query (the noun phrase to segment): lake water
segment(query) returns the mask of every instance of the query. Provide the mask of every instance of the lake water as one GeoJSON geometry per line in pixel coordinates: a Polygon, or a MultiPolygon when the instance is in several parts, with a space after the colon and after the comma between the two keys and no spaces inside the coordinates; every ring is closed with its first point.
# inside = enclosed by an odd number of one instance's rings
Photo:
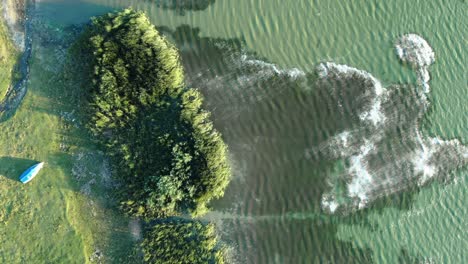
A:
{"type": "Polygon", "coordinates": [[[130,6],[147,13],[151,20],[179,49],[186,72],[188,85],[199,88],[206,97],[206,108],[212,111],[212,118],[228,144],[234,173],[232,182],[223,198],[213,203],[213,211],[202,218],[216,223],[223,241],[230,249],[234,263],[468,263],[466,222],[468,218],[466,178],[467,149],[462,145],[468,143],[468,98],[466,37],[468,33],[467,5],[463,0],[408,0],[380,1],[300,0],[292,1],[270,0],[216,0],[203,11],[183,11],[157,7],[165,1],[55,0],[37,1],[36,14],[38,21],[59,29],[89,21],[90,17],[130,6]],[[422,93],[417,81],[417,73],[408,65],[400,63],[393,47],[399,36],[413,32],[427,40],[435,53],[435,63],[430,66],[430,92],[422,93]],[[375,122],[360,118],[376,100],[380,100],[383,120],[375,122]],[[321,77],[316,67],[323,62],[328,62],[328,75],[321,77]],[[378,96],[373,80],[383,87],[385,96],[378,96]]]}

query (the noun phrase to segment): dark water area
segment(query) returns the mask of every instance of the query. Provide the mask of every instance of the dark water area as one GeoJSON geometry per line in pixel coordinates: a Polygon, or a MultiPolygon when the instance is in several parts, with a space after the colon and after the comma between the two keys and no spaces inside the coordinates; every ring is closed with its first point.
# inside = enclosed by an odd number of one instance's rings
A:
{"type": "Polygon", "coordinates": [[[172,10],[176,11],[179,15],[184,15],[188,11],[202,11],[206,9],[211,5],[215,3],[216,0],[148,0],[146,1],[154,2],[156,6],[160,7],[160,8],[172,10]]]}
{"type": "MultiPolygon", "coordinates": [[[[332,65],[326,78],[320,78],[320,71],[304,72],[297,69],[282,69],[246,49],[243,39],[228,39],[200,37],[200,29],[184,25],[172,31],[167,28],[159,28],[162,32],[171,38],[179,48],[190,87],[200,87],[206,98],[206,106],[211,112],[216,125],[222,132],[230,148],[235,173],[233,182],[222,200],[214,203],[215,212],[206,218],[220,223],[222,232],[229,234],[226,239],[235,245],[241,256],[240,263],[372,263],[372,255],[368,250],[356,250],[352,244],[335,240],[337,225],[349,222],[365,226],[367,213],[391,206],[405,211],[412,207],[413,197],[419,190],[417,173],[411,160],[422,143],[419,128],[430,103],[416,84],[396,84],[383,88],[377,79],[365,72],[336,65],[332,65]],[[378,152],[366,158],[369,171],[379,178],[377,185],[370,185],[365,195],[358,192],[353,200],[346,201],[346,187],[351,186],[353,179],[368,171],[361,169],[348,175],[346,170],[370,140],[377,145],[378,152]],[[337,178],[337,182],[332,184],[334,195],[342,195],[343,210],[335,216],[326,214],[324,198],[330,187],[330,178],[337,178]],[[379,89],[384,89],[385,95],[379,101],[379,112],[385,120],[383,125],[377,126],[372,111],[377,99],[381,97],[379,89]],[[347,133],[354,135],[345,146],[336,143],[336,134],[347,133]],[[370,209],[349,214],[362,206],[360,202],[370,199],[370,209]],[[364,122],[361,115],[369,111],[368,122],[364,122]],[[275,254],[271,254],[271,248],[276,249],[275,254]],[[405,194],[397,192],[407,190],[405,194]]],[[[441,172],[447,173],[466,164],[466,149],[455,144],[439,151],[438,157],[433,159],[440,167],[441,172]]]]}
{"type": "Polygon", "coordinates": [[[333,161],[328,162],[319,155],[312,155],[303,147],[320,145],[336,132],[351,126],[349,114],[342,114],[334,107],[330,109],[336,103],[327,94],[326,89],[313,89],[324,85],[316,84],[317,74],[297,71],[284,71],[277,69],[275,65],[255,59],[255,54],[246,53],[242,39],[216,39],[199,37],[200,30],[184,25],[172,31],[163,28],[159,30],[172,38],[180,50],[190,86],[199,87],[206,97],[206,105],[211,110],[215,124],[222,132],[230,148],[234,170],[234,179],[224,198],[213,205],[220,213],[209,214],[206,218],[219,224],[219,229],[241,254],[235,254],[238,263],[371,263],[371,255],[367,251],[352,249],[352,245],[335,240],[336,223],[342,221],[321,213],[321,197],[327,186],[326,179],[335,169],[333,161]],[[276,248],[277,252],[270,254],[271,248],[276,248]]]}

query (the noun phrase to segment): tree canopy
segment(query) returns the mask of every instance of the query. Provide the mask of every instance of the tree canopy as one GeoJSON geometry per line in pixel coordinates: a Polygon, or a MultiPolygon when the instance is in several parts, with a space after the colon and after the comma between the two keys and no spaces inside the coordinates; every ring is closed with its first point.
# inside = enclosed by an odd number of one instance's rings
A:
{"type": "Polygon", "coordinates": [[[112,156],[118,174],[126,185],[122,187],[122,208],[131,215],[143,217],[148,219],[190,213],[195,216],[202,214],[206,211],[207,205],[213,198],[221,197],[230,179],[230,170],[227,159],[227,147],[224,143],[220,134],[212,125],[209,112],[202,109],[203,98],[199,90],[184,87],[184,74],[176,48],[160,35],[144,14],[127,9],[121,12],[105,15],[94,19],[82,37],[82,46],[90,59],[92,82],[89,88],[90,116],[89,127],[105,145],[108,153],[112,156]]]}
{"type": "Polygon", "coordinates": [[[224,250],[221,248],[217,248],[217,239],[215,233],[215,229],[213,224],[206,224],[196,221],[187,222],[175,221],[170,221],[157,224],[148,231],[142,243],[142,247],[145,261],[149,263],[160,264],[168,263],[191,264],[207,264],[214,263],[221,264],[225,263],[224,256],[224,250]]]}

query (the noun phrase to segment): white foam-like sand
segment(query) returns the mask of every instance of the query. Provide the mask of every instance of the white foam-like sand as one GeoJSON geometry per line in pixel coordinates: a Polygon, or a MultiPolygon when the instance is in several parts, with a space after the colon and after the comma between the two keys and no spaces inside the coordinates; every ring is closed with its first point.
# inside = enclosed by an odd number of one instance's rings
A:
{"type": "Polygon", "coordinates": [[[350,182],[347,187],[348,196],[354,200],[358,200],[359,208],[363,208],[367,203],[369,199],[368,194],[368,190],[370,190],[372,186],[374,177],[368,169],[368,166],[366,158],[375,148],[373,142],[366,141],[366,143],[362,146],[359,154],[351,157],[350,160],[350,165],[348,169],[348,173],[353,176],[350,182]]]}
{"type": "Polygon", "coordinates": [[[416,68],[425,67],[430,66],[435,60],[435,54],[432,49],[432,48],[426,40],[420,36],[416,34],[407,34],[400,37],[397,41],[395,46],[396,52],[400,59],[404,62],[409,63],[416,68]]]}
{"type": "Polygon", "coordinates": [[[417,136],[417,140],[420,145],[420,149],[417,150],[414,155],[412,161],[414,167],[415,173],[421,175],[419,179],[419,185],[423,184],[433,177],[437,173],[437,168],[433,165],[429,163],[435,151],[435,149],[425,144],[420,132],[416,131],[417,136]]]}
{"type": "Polygon", "coordinates": [[[337,64],[330,62],[326,62],[324,63],[320,63],[317,67],[317,71],[320,78],[328,78],[331,72],[335,72],[345,77],[355,75],[363,76],[362,77],[371,81],[373,85],[374,89],[375,96],[369,110],[364,112],[360,114],[360,119],[363,121],[369,121],[375,126],[377,126],[385,121],[385,116],[382,111],[382,103],[383,97],[387,92],[379,80],[366,71],[360,70],[347,65],[337,64]]]}
{"type": "Polygon", "coordinates": [[[427,93],[431,90],[428,83],[430,79],[430,75],[428,69],[429,66],[435,62],[435,54],[432,49],[432,48],[425,39],[418,35],[414,34],[407,34],[400,37],[397,41],[395,47],[396,52],[401,61],[408,63],[414,67],[418,76],[418,82],[422,87],[424,92],[427,93]]]}
{"type": "Polygon", "coordinates": [[[286,75],[290,77],[291,78],[295,78],[304,77],[306,73],[296,68],[288,69],[281,69],[276,65],[275,64],[256,59],[249,59],[247,55],[245,55],[245,54],[241,56],[241,63],[245,65],[254,65],[266,70],[267,73],[281,75],[286,75]]]}
{"type": "Polygon", "coordinates": [[[427,148],[423,148],[415,153],[415,154],[412,161],[414,165],[414,169],[416,173],[422,175],[420,179],[419,180],[419,184],[423,184],[425,183],[434,176],[437,172],[437,168],[429,163],[430,160],[433,154],[432,150],[427,148]]]}
{"type": "Polygon", "coordinates": [[[379,124],[383,123],[385,120],[385,115],[382,113],[381,108],[381,100],[376,98],[373,104],[372,105],[371,110],[364,112],[360,114],[360,119],[364,121],[369,121],[376,126],[379,124]]]}
{"type": "MultiPolygon", "coordinates": [[[[467,163],[468,155],[468,148],[464,146],[457,140],[444,140],[437,138],[424,138],[419,130],[417,123],[413,124],[416,130],[415,136],[410,132],[405,133],[410,137],[406,140],[417,142],[416,149],[403,153],[399,153],[395,156],[387,155],[394,159],[375,168],[370,168],[369,161],[375,153],[382,151],[378,146],[386,146],[380,143],[386,138],[385,130],[393,128],[385,124],[386,117],[380,106],[387,100],[387,91],[377,79],[367,72],[344,65],[327,62],[318,65],[317,70],[319,78],[337,77],[331,75],[337,73],[345,78],[351,75],[357,74],[371,81],[375,89],[375,97],[371,103],[370,110],[363,111],[360,115],[361,120],[370,122],[370,124],[362,123],[360,129],[364,131],[372,131],[371,135],[344,131],[339,133],[329,141],[329,147],[332,151],[333,158],[345,158],[348,162],[345,175],[340,177],[345,177],[346,187],[345,195],[340,189],[340,181],[330,179],[330,192],[323,194],[321,203],[324,210],[333,213],[339,208],[343,207],[347,210],[351,208],[361,209],[381,195],[395,192],[405,188],[405,183],[412,179],[416,180],[421,186],[440,174],[443,168],[450,169],[467,163]],[[356,146],[356,142],[360,142],[358,146],[356,146]],[[352,146],[348,142],[353,142],[352,146]],[[410,169],[405,169],[409,165],[410,169]]],[[[429,83],[430,79],[428,68],[435,60],[435,55],[427,41],[415,34],[407,34],[398,39],[395,47],[397,54],[402,61],[411,65],[415,70],[418,77],[418,85],[422,88],[423,92],[421,100],[427,100],[426,94],[430,91],[429,83]]]]}
{"type": "Polygon", "coordinates": [[[338,137],[342,142],[343,147],[347,148],[348,146],[348,141],[351,133],[349,131],[345,131],[343,132],[339,134],[338,133],[338,137]]]}
{"type": "Polygon", "coordinates": [[[379,80],[377,79],[369,73],[365,71],[346,65],[342,64],[338,64],[331,62],[324,62],[326,63],[321,63],[317,66],[317,70],[320,78],[325,78],[329,77],[329,72],[336,72],[342,75],[346,76],[350,76],[356,74],[362,76],[367,79],[371,80],[374,85],[376,95],[380,95],[384,93],[385,90],[379,80]]]}
{"type": "MultiPolygon", "coordinates": [[[[337,64],[330,62],[318,64],[317,69],[319,78],[329,78],[332,73],[336,73],[344,78],[350,77],[354,75],[359,75],[365,79],[370,80],[373,85],[375,95],[369,105],[369,110],[362,112],[359,116],[362,121],[369,121],[374,127],[378,127],[384,124],[386,118],[382,110],[382,102],[387,91],[383,86],[379,80],[366,71],[360,70],[347,65],[337,64]]],[[[373,140],[365,140],[365,143],[359,147],[359,154],[348,156],[350,164],[347,170],[347,175],[351,177],[347,187],[347,196],[357,204],[358,208],[364,208],[367,204],[369,200],[368,193],[372,189],[373,181],[373,174],[368,170],[367,157],[375,148],[373,140]]],[[[332,139],[336,148],[338,148],[341,156],[345,156],[353,152],[348,150],[350,138],[355,135],[348,131],[344,131],[332,139]]],[[[322,207],[332,213],[341,205],[331,193],[322,198],[322,207]]]]}
{"type": "Polygon", "coordinates": [[[321,200],[322,208],[324,209],[330,212],[330,213],[334,213],[339,207],[340,205],[333,196],[325,194],[325,195],[322,196],[322,202],[321,200]]]}

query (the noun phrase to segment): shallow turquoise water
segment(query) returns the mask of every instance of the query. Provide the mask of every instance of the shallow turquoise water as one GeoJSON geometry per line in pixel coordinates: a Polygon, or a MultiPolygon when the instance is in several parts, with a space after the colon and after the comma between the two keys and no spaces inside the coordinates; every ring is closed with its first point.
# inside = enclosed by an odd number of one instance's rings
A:
{"type": "MultiPolygon", "coordinates": [[[[368,71],[385,85],[404,83],[416,84],[416,76],[410,67],[400,64],[393,47],[397,37],[406,33],[418,33],[429,42],[436,54],[436,63],[430,67],[431,91],[428,97],[431,104],[420,125],[423,134],[448,139],[458,138],[462,143],[468,143],[467,65],[466,40],[468,25],[465,1],[413,1],[407,0],[385,1],[314,1],[246,0],[234,1],[218,0],[204,11],[180,13],[158,7],[151,1],[45,0],[38,3],[38,15],[45,21],[59,26],[86,22],[92,16],[129,6],[146,12],[152,20],[181,50],[189,84],[200,88],[206,96],[207,108],[212,109],[214,122],[227,141],[235,174],[224,198],[213,204],[214,212],[205,217],[217,223],[223,239],[232,250],[233,259],[239,263],[420,263],[463,263],[468,261],[466,224],[462,221],[468,217],[465,204],[468,200],[466,188],[467,171],[445,172],[441,180],[377,199],[366,210],[328,214],[321,209],[322,195],[329,190],[329,179],[343,169],[339,161],[311,157],[309,152],[346,127],[346,120],[334,119],[334,114],[327,114],[328,100],[316,95],[317,86],[287,76],[299,72],[311,73],[319,62],[330,61],[368,71]]],[[[403,142],[389,144],[397,153],[407,143],[403,142]]]]}

